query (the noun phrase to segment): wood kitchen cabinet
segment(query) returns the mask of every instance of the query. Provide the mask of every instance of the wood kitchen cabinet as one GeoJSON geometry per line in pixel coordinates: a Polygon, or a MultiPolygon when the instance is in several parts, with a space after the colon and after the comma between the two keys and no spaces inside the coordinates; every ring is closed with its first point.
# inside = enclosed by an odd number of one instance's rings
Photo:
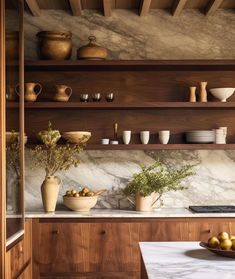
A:
{"type": "Polygon", "coordinates": [[[6,275],[5,279],[12,279],[16,278],[25,279],[31,279],[32,277],[31,273],[32,271],[32,266],[31,262],[32,256],[32,234],[31,232],[32,224],[30,219],[27,219],[25,223],[25,233],[23,239],[21,240],[15,245],[10,249],[7,251],[6,256],[6,275]]]}
{"type": "Polygon", "coordinates": [[[104,279],[113,278],[140,279],[140,262],[139,242],[146,241],[194,241],[207,240],[211,235],[215,235],[222,231],[226,231],[235,234],[235,220],[226,218],[183,218],[139,219],[134,219],[33,219],[33,279],[47,278],[48,279],[69,279],[82,278],[87,279],[100,278],[104,279]]]}
{"type": "Polygon", "coordinates": [[[64,274],[66,278],[76,273],[82,275],[88,273],[89,277],[83,278],[96,278],[100,274],[101,278],[138,278],[138,274],[140,267],[140,257],[138,244],[146,230],[141,228],[149,225],[137,222],[109,222],[111,221],[82,223],[72,220],[68,221],[58,220],[52,222],[33,220],[34,268],[33,273],[34,279],[43,278],[51,274],[64,274]]]}

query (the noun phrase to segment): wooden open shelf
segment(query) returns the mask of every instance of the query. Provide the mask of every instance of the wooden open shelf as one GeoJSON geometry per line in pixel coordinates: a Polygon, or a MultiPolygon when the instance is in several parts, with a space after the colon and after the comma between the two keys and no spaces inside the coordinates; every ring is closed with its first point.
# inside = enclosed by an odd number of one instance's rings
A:
{"type": "MultiPolygon", "coordinates": [[[[62,132],[78,130],[92,132],[92,138],[86,149],[91,150],[235,150],[235,127],[234,123],[235,113],[235,93],[226,103],[218,102],[209,92],[209,88],[222,87],[235,87],[234,75],[235,71],[235,60],[150,60],[119,60],[87,61],[83,60],[53,61],[40,60],[36,61],[25,61],[25,74],[26,82],[38,82],[42,84],[43,90],[35,103],[25,103],[25,121],[26,133],[32,141],[37,133],[47,127],[49,119],[54,127],[62,132]],[[195,130],[205,130],[223,126],[228,128],[228,142],[233,143],[224,145],[214,144],[185,144],[184,131],[195,130]],[[99,144],[102,138],[113,138],[113,123],[119,123],[118,139],[121,138],[121,130],[132,130],[132,144],[128,145],[121,144],[117,145],[103,145],[99,144]],[[199,90],[200,81],[208,81],[208,103],[189,103],[189,86],[197,86],[197,98],[199,90]],[[54,93],[56,84],[64,84],[69,86],[74,90],[69,102],[51,102],[54,93]],[[165,145],[152,143],[157,143],[156,133],[161,130],[171,130],[171,144],[165,145]],[[80,103],[80,93],[94,94],[98,92],[102,93],[102,102],[80,103]],[[140,145],[139,132],[143,130],[149,130],[154,137],[150,137],[150,145],[140,145]],[[114,102],[109,103],[105,101],[104,94],[114,91],[115,97],[114,102]]],[[[7,103],[9,114],[16,114],[18,103],[7,103]]],[[[12,122],[9,126],[13,129],[16,124],[12,122]]]]}
{"type": "Polygon", "coordinates": [[[25,61],[25,71],[36,71],[40,70],[47,71],[87,71],[85,70],[94,71],[100,71],[104,70],[115,71],[119,70],[120,71],[151,71],[158,70],[162,71],[167,70],[171,71],[178,70],[189,70],[193,71],[198,70],[202,71],[206,70],[216,71],[231,70],[235,70],[235,60],[69,60],[65,61],[43,60],[36,60],[32,61],[25,61]]]}
{"type": "MultiPolygon", "coordinates": [[[[123,144],[114,145],[90,144],[88,143],[86,147],[85,146],[85,150],[138,150],[235,150],[235,144],[165,144],[167,145],[161,144],[146,144],[148,145],[140,144],[131,144],[127,145],[123,144]]],[[[28,144],[26,145],[30,148],[34,148],[37,144],[28,144]]]]}
{"type": "MultiPolygon", "coordinates": [[[[36,102],[30,103],[25,103],[25,108],[28,109],[93,109],[97,110],[114,109],[122,110],[129,109],[166,109],[170,108],[177,109],[235,109],[235,102],[210,102],[202,103],[198,102],[194,103],[188,102],[149,102],[127,103],[120,103],[114,102],[110,103],[106,102],[89,102],[85,103],[81,102],[36,102]]],[[[15,102],[7,102],[7,108],[18,108],[20,103],[15,102]]]]}

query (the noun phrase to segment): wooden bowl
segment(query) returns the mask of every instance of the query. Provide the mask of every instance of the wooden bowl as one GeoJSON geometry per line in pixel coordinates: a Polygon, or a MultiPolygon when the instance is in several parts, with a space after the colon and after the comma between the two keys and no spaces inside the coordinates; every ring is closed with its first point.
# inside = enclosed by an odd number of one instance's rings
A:
{"type": "Polygon", "coordinates": [[[90,139],[91,135],[91,133],[86,131],[72,131],[68,132],[64,132],[62,136],[62,138],[63,138],[67,141],[71,143],[82,144],[80,143],[85,143],[90,139]]]}
{"type": "Polygon", "coordinates": [[[73,197],[63,196],[63,202],[65,206],[74,211],[79,212],[87,212],[96,205],[98,197],[98,195],[94,195],[96,196],[88,197],[73,197]]]}
{"type": "Polygon", "coordinates": [[[216,248],[212,248],[208,246],[206,242],[200,242],[200,244],[199,245],[204,248],[216,254],[224,257],[235,258],[235,251],[233,250],[224,250],[216,248]]]}

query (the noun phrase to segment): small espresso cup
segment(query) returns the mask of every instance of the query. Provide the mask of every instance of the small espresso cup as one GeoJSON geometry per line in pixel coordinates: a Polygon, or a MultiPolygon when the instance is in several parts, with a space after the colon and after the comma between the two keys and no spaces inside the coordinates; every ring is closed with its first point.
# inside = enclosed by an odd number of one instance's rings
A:
{"type": "Polygon", "coordinates": [[[122,137],[123,135],[123,140],[124,144],[129,144],[131,139],[131,131],[126,131],[128,130],[124,131],[123,130],[122,137]]]}
{"type": "Polygon", "coordinates": [[[169,142],[170,136],[170,131],[168,130],[161,130],[163,131],[159,131],[159,140],[161,144],[167,144],[169,142]]]}
{"type": "Polygon", "coordinates": [[[150,137],[150,131],[141,131],[140,134],[141,143],[144,144],[148,144],[150,137]]]}

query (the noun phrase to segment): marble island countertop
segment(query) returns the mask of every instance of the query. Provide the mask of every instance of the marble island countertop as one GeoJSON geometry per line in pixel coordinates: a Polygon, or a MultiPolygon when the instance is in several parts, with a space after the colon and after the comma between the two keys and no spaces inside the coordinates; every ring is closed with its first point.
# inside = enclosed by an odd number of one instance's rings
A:
{"type": "Polygon", "coordinates": [[[150,212],[140,212],[129,210],[102,209],[93,209],[89,212],[75,212],[67,210],[59,211],[54,212],[56,213],[46,213],[42,210],[36,211],[30,211],[26,212],[25,217],[28,218],[181,218],[179,217],[186,218],[203,217],[207,217],[235,218],[235,213],[203,213],[199,214],[191,212],[188,208],[163,208],[150,212]]]}
{"type": "Polygon", "coordinates": [[[200,247],[198,242],[140,242],[140,248],[144,264],[148,278],[149,279],[231,279],[235,278],[235,259],[222,257],[214,254],[200,247]]]}

